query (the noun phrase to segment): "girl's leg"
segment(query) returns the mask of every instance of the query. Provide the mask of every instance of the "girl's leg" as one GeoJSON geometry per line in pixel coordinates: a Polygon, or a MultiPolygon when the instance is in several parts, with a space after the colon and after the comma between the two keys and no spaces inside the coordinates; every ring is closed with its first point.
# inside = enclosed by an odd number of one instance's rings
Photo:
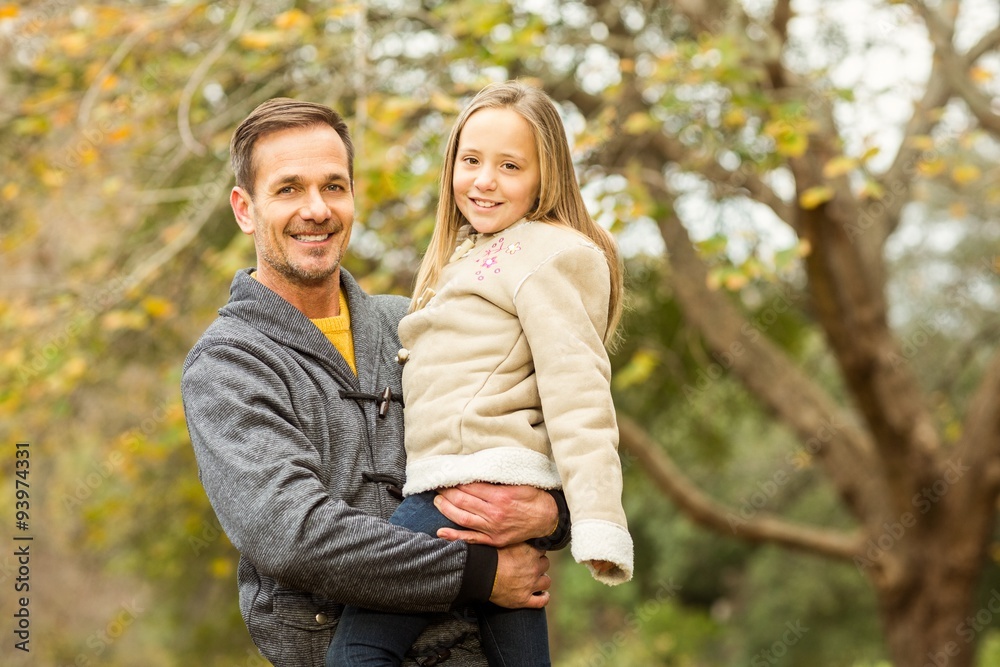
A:
{"type": "Polygon", "coordinates": [[[396,667],[402,664],[405,655],[427,624],[427,617],[417,614],[396,614],[379,612],[348,605],[343,611],[332,642],[328,650],[325,663],[326,667],[396,667]]]}
{"type": "Polygon", "coordinates": [[[490,667],[550,667],[550,662],[546,618],[544,609],[507,609],[488,602],[477,606],[481,639],[490,667]]]}
{"type": "MultiPolygon", "coordinates": [[[[402,614],[374,611],[348,605],[344,610],[326,657],[326,667],[395,667],[401,664],[405,655],[428,623],[428,617],[423,614],[402,614]]],[[[408,528],[415,531],[435,535],[438,528],[446,526],[456,527],[441,515],[433,505],[434,491],[406,498],[390,519],[390,523],[408,528]]]]}

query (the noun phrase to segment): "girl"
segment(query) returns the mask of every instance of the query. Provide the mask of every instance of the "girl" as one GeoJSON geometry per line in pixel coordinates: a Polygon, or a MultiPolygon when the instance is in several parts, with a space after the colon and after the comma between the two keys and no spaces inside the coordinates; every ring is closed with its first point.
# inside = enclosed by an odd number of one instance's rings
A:
{"type": "MultiPolygon", "coordinates": [[[[572,556],[588,566],[594,578],[611,585],[630,580],[634,550],[621,503],[622,484],[616,421],[610,390],[610,366],[605,346],[612,338],[621,312],[623,274],[613,238],[590,218],[578,187],[565,131],[556,106],[544,92],[515,81],[485,87],[458,118],[446,148],[436,226],[416,281],[411,311],[400,323],[407,472],[403,501],[392,522],[432,534],[449,523],[432,505],[436,490],[476,481],[563,489],[572,516],[572,556]]],[[[422,617],[346,609],[327,658],[327,665],[356,665],[378,653],[380,660],[362,664],[398,665],[424,624],[422,617]]],[[[481,639],[491,665],[549,665],[544,609],[507,610],[488,603],[477,608],[481,639]]]]}

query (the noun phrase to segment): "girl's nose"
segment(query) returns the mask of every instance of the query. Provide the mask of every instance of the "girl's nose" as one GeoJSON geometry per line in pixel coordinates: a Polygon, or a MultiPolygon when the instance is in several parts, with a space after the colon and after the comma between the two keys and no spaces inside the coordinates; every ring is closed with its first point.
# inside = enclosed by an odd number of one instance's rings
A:
{"type": "Polygon", "coordinates": [[[483,168],[476,177],[474,184],[479,191],[488,191],[494,189],[496,185],[496,180],[492,170],[483,168]]]}

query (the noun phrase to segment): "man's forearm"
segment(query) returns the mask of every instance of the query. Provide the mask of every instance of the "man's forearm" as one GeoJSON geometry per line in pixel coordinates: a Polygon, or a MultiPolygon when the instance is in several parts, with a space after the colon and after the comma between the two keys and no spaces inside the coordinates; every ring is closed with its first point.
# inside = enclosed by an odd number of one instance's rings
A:
{"type": "Polygon", "coordinates": [[[548,535],[528,540],[529,544],[544,551],[549,551],[563,549],[570,543],[571,535],[571,519],[564,493],[560,490],[550,490],[549,493],[556,504],[556,528],[548,535]]]}
{"type": "Polygon", "coordinates": [[[493,593],[493,587],[496,579],[498,563],[498,553],[496,548],[483,545],[468,544],[468,555],[459,592],[451,606],[452,610],[461,608],[472,602],[488,601],[493,593]]]}

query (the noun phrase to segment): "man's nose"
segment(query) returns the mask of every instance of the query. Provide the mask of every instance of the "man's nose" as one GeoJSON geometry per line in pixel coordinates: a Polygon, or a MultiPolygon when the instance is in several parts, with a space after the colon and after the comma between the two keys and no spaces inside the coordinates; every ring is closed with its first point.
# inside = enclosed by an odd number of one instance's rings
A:
{"type": "Polygon", "coordinates": [[[300,211],[300,216],[304,219],[319,222],[325,222],[331,215],[331,211],[326,201],[318,189],[309,189],[306,193],[306,199],[300,211]]]}

